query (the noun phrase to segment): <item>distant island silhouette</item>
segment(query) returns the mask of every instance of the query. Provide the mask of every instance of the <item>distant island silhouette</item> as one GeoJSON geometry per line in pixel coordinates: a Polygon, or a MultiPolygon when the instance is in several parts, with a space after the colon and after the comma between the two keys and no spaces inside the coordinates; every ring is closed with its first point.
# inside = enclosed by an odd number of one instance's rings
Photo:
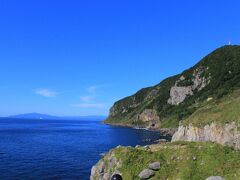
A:
{"type": "Polygon", "coordinates": [[[95,115],[89,116],[55,116],[46,114],[36,113],[24,113],[26,114],[21,114],[8,116],[8,118],[25,119],[39,119],[56,120],[94,120],[101,121],[105,119],[107,117],[105,116],[97,115],[93,116],[95,115]]]}

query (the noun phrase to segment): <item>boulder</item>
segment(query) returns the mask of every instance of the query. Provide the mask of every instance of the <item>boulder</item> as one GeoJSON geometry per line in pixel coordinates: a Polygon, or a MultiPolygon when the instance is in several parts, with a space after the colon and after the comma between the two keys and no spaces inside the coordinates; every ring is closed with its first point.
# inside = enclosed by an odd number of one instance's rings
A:
{"type": "Polygon", "coordinates": [[[160,162],[155,162],[150,164],[149,165],[149,169],[155,170],[159,170],[160,168],[160,162]]]}
{"type": "Polygon", "coordinates": [[[155,174],[153,170],[147,169],[145,169],[138,175],[140,179],[148,179],[153,176],[155,175],[153,174],[155,174]]]}

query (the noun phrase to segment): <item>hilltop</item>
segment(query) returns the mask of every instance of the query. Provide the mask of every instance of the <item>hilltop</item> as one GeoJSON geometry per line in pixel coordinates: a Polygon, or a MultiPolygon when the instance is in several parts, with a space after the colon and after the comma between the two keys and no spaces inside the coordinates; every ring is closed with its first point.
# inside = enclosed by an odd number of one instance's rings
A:
{"type": "Polygon", "coordinates": [[[218,48],[205,57],[192,67],[184,71],[180,74],[167,78],[155,86],[142,89],[135,94],[118,101],[113,106],[110,110],[109,116],[104,122],[108,124],[117,125],[136,127],[142,127],[150,129],[155,129],[177,127],[180,122],[186,125],[193,123],[197,126],[203,126],[215,122],[223,124],[234,121],[238,123],[240,122],[240,98],[240,46],[236,45],[231,45],[218,48]]]}

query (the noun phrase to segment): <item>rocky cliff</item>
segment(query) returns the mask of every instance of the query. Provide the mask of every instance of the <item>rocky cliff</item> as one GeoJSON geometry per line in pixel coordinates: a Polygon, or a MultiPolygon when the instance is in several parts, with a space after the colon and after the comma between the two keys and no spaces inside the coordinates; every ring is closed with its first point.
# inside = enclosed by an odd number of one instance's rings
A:
{"type": "Polygon", "coordinates": [[[180,74],[166,79],[157,85],[152,87],[142,89],[132,96],[123,99],[115,103],[111,109],[109,116],[105,121],[105,123],[116,125],[136,127],[142,127],[150,129],[168,129],[178,127],[178,129],[173,135],[171,143],[157,144],[144,147],[118,147],[112,150],[92,168],[91,179],[108,180],[114,174],[119,174],[125,179],[226,179],[237,179],[240,175],[240,155],[239,157],[240,144],[240,46],[224,46],[214,51],[204,58],[194,66],[180,74]],[[157,165],[157,169],[152,169],[152,164],[157,165]]]}
{"type": "Polygon", "coordinates": [[[187,126],[179,126],[178,131],[174,134],[172,138],[172,142],[179,141],[193,141],[200,142],[209,141],[218,143],[223,145],[227,145],[235,148],[240,150],[240,132],[237,125],[233,122],[232,123],[223,125],[219,125],[215,123],[210,124],[203,127],[195,127],[191,125],[187,126]]]}
{"type": "MultiPolygon", "coordinates": [[[[143,89],[131,96],[123,99],[115,103],[111,109],[108,117],[105,121],[105,123],[116,125],[130,126],[135,127],[142,127],[150,129],[157,129],[162,128],[177,127],[180,121],[188,119],[202,108],[212,106],[218,105],[219,101],[225,98],[225,100],[236,90],[240,89],[240,46],[224,46],[214,51],[205,57],[198,63],[189,69],[182,72],[182,73],[164,80],[155,86],[143,89]]],[[[212,118],[208,118],[210,122],[212,118]]]]}

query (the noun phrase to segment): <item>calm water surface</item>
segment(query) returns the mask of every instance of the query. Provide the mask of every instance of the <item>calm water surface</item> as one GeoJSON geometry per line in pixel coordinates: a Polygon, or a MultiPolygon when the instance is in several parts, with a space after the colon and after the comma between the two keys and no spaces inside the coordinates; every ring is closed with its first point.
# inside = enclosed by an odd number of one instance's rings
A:
{"type": "Polygon", "coordinates": [[[160,138],[164,138],[157,132],[119,127],[114,127],[102,124],[98,121],[44,120],[34,120],[6,119],[0,118],[0,180],[19,179],[27,180],[42,179],[80,179],[82,180],[89,179],[91,167],[101,158],[100,154],[106,152],[110,149],[120,145],[126,145],[134,146],[138,144],[141,145],[145,145],[153,142],[146,142],[146,139],[150,139],[153,141],[160,138]]]}

